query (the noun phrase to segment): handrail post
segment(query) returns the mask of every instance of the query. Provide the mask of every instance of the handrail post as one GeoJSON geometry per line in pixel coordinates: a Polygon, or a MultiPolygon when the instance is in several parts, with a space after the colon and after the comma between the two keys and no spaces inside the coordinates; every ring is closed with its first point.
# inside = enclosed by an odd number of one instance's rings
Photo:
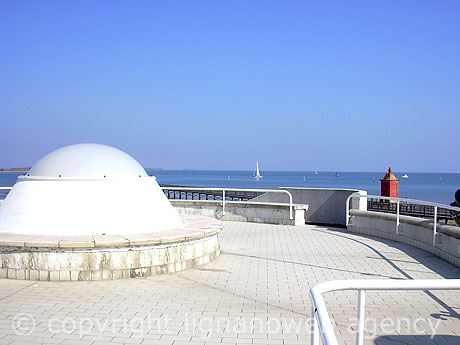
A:
{"type": "Polygon", "coordinates": [[[290,201],[290,208],[289,206],[290,212],[290,220],[294,219],[293,218],[293,200],[292,195],[289,191],[285,191],[288,193],[290,201]]]}
{"type": "Polygon", "coordinates": [[[223,189],[223,201],[222,205],[223,207],[222,214],[224,217],[225,213],[225,189],[223,189]]]}
{"type": "Polygon", "coordinates": [[[311,341],[311,345],[319,345],[320,339],[319,329],[316,317],[316,309],[313,303],[312,308],[312,328],[311,341]]]}
{"type": "Polygon", "coordinates": [[[357,334],[356,341],[356,345],[363,345],[364,340],[364,336],[365,314],[365,290],[361,288],[358,292],[358,316],[357,314],[358,321],[357,334]]]}
{"type": "Polygon", "coordinates": [[[416,280],[395,280],[391,279],[373,280],[359,279],[361,280],[343,280],[329,281],[317,284],[310,289],[310,297],[312,301],[312,307],[314,311],[314,317],[319,335],[322,339],[324,345],[338,345],[337,338],[322,294],[329,292],[351,290],[358,291],[358,311],[357,316],[358,320],[357,329],[356,344],[362,345],[364,341],[365,321],[365,290],[377,291],[386,290],[460,290],[460,279],[438,279],[416,280]]]}
{"type": "Polygon", "coordinates": [[[351,197],[352,199],[353,194],[351,194],[351,195],[347,197],[346,202],[346,227],[348,227],[349,223],[349,204],[351,197]]]}
{"type": "Polygon", "coordinates": [[[397,211],[396,228],[396,235],[400,234],[399,233],[400,219],[400,200],[397,200],[397,211]]]}
{"type": "Polygon", "coordinates": [[[289,198],[289,207],[290,213],[289,211],[290,216],[290,220],[294,219],[293,218],[293,207],[294,209],[293,202],[293,198],[291,193],[287,190],[279,189],[275,189],[277,190],[269,191],[268,192],[268,193],[273,192],[283,192],[287,194],[288,194],[289,198]]]}
{"type": "Polygon", "coordinates": [[[434,218],[433,233],[433,237],[432,244],[435,248],[436,244],[436,234],[437,228],[436,230],[437,216],[437,206],[435,206],[434,209],[434,218]]]}

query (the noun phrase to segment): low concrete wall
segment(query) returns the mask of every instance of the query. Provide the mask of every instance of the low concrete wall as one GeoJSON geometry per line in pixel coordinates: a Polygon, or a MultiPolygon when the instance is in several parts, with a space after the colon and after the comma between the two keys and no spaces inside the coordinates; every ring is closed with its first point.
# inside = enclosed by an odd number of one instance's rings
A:
{"type": "MultiPolygon", "coordinates": [[[[346,226],[346,200],[348,196],[354,193],[359,193],[363,195],[367,195],[366,191],[347,189],[306,188],[279,187],[280,190],[287,190],[292,194],[294,203],[299,204],[306,204],[309,206],[305,216],[306,223],[320,224],[337,225],[346,226]]],[[[262,202],[271,202],[282,203],[289,202],[289,198],[287,194],[281,193],[266,193],[253,199],[253,201],[262,202]]],[[[351,204],[354,209],[367,210],[367,199],[363,198],[353,198],[351,204]]]]}
{"type": "Polygon", "coordinates": [[[222,201],[200,200],[176,200],[172,199],[171,203],[179,214],[187,214],[207,216],[222,220],[248,222],[277,224],[294,225],[305,225],[305,212],[308,208],[308,205],[294,205],[293,217],[290,221],[289,204],[279,203],[246,202],[226,201],[225,206],[225,215],[222,214],[222,201]]]}
{"type": "Polygon", "coordinates": [[[175,229],[146,233],[119,235],[82,235],[78,236],[52,235],[30,235],[7,233],[0,233],[0,278],[27,280],[104,280],[141,277],[166,273],[170,273],[192,268],[205,264],[216,258],[220,252],[218,234],[223,228],[224,224],[216,219],[189,215],[180,215],[184,225],[175,229]]]}
{"type": "Polygon", "coordinates": [[[433,222],[426,219],[400,215],[399,235],[396,235],[396,215],[387,213],[369,211],[351,210],[350,213],[351,217],[348,229],[350,232],[379,237],[408,244],[426,251],[443,259],[460,268],[460,228],[453,226],[437,223],[436,247],[432,246],[433,226],[433,222]]]}

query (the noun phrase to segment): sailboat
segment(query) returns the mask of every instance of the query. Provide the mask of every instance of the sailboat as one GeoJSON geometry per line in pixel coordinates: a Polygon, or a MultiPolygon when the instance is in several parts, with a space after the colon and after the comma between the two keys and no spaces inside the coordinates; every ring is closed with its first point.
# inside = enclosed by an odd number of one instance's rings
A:
{"type": "Polygon", "coordinates": [[[260,173],[258,161],[257,160],[256,166],[256,170],[254,175],[253,178],[258,179],[263,178],[263,177],[260,173]]]}

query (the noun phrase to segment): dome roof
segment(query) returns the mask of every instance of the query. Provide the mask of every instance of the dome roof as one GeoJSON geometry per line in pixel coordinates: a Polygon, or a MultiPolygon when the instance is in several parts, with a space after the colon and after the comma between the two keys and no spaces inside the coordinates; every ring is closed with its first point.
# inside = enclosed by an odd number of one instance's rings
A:
{"type": "Polygon", "coordinates": [[[115,148],[105,145],[104,144],[79,144],[67,146],[54,151],[41,158],[30,170],[27,175],[31,177],[64,178],[89,178],[87,179],[112,178],[141,177],[148,176],[144,168],[134,159],[129,155],[115,148]]]}
{"type": "Polygon", "coordinates": [[[32,167],[27,176],[18,179],[0,207],[0,232],[35,235],[109,235],[132,234],[151,232],[159,232],[183,226],[183,222],[157,183],[155,177],[149,177],[141,165],[127,154],[109,146],[94,144],[79,144],[62,148],[45,156],[32,167]]]}

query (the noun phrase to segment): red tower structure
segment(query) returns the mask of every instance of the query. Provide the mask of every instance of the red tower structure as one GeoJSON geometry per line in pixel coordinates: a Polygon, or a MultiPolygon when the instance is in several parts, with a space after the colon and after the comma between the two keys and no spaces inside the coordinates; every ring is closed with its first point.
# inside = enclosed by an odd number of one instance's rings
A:
{"type": "Polygon", "coordinates": [[[381,181],[381,195],[383,196],[394,197],[398,197],[399,195],[399,181],[392,172],[391,166],[388,170],[388,172],[381,181]]]}

